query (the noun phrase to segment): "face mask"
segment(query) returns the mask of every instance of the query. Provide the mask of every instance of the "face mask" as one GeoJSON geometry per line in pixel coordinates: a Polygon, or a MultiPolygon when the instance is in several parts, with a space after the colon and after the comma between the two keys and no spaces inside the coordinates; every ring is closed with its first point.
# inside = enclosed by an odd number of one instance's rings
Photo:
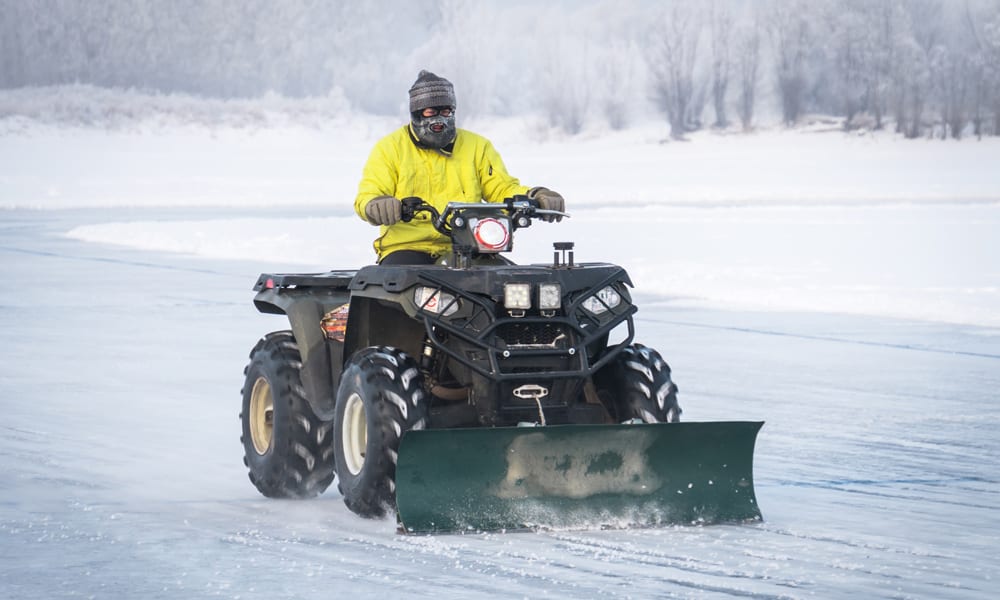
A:
{"type": "Polygon", "coordinates": [[[454,141],[456,135],[455,114],[446,117],[439,115],[432,117],[423,117],[419,115],[412,117],[412,128],[418,140],[427,147],[440,150],[454,141]]]}

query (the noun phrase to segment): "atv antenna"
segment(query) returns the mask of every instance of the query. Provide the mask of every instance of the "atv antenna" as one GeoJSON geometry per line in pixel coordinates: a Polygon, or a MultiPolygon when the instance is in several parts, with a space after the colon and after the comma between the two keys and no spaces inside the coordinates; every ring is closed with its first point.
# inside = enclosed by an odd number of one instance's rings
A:
{"type": "Polygon", "coordinates": [[[563,266],[571,269],[574,265],[574,254],[573,250],[574,246],[574,242],[556,242],[553,244],[554,248],[554,260],[553,267],[557,268],[563,266]]]}

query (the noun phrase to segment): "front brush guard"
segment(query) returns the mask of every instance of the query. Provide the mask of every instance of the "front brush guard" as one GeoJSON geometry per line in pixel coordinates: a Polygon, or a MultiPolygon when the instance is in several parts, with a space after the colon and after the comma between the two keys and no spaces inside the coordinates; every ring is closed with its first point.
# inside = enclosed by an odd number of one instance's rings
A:
{"type": "Polygon", "coordinates": [[[565,307],[566,316],[556,317],[526,316],[515,319],[518,324],[551,324],[564,326],[573,332],[572,343],[566,348],[537,348],[512,350],[492,344],[497,328],[514,320],[492,318],[494,307],[483,299],[454,288],[438,278],[425,274],[420,279],[438,290],[451,294],[475,305],[491,317],[490,325],[478,330],[467,326],[459,326],[434,314],[423,313],[425,332],[434,347],[452,359],[483,377],[496,382],[536,379],[538,374],[505,373],[500,363],[504,360],[515,358],[532,358],[543,359],[547,357],[570,358],[576,360],[576,367],[572,369],[545,371],[545,377],[555,379],[580,378],[591,376],[611,361],[634,340],[635,330],[632,316],[639,310],[631,303],[604,323],[590,316],[582,323],[578,315],[585,314],[581,306],[583,300],[620,279],[616,272],[578,295],[577,299],[565,307]],[[606,336],[622,323],[626,323],[628,332],[623,341],[607,347],[592,364],[587,348],[606,336]],[[486,361],[472,360],[449,346],[444,339],[450,335],[486,355],[486,361]]]}

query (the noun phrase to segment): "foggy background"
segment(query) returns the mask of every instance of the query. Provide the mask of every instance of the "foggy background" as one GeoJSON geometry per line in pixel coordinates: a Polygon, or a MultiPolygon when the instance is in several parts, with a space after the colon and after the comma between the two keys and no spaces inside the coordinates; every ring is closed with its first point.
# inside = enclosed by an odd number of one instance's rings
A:
{"type": "Polygon", "coordinates": [[[711,126],[751,131],[756,125],[798,124],[811,115],[833,115],[844,128],[891,129],[912,138],[1000,135],[1000,0],[867,0],[674,2],[630,0],[534,3],[443,0],[340,2],[316,0],[0,0],[0,90],[0,115],[83,122],[116,117],[115,99],[89,87],[125,89],[166,110],[204,100],[231,102],[218,106],[239,107],[239,101],[264,97],[280,103],[290,99],[318,113],[354,110],[377,115],[405,115],[406,90],[423,67],[455,82],[461,118],[534,114],[555,130],[575,135],[587,128],[623,129],[642,119],[657,118],[667,123],[672,137],[711,126]]]}

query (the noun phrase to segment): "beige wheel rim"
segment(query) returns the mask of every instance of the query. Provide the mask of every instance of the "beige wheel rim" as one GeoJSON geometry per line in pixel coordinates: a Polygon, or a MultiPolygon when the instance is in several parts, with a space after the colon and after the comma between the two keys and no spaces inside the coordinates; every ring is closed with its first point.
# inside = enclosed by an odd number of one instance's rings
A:
{"type": "Polygon", "coordinates": [[[351,474],[356,476],[360,473],[364,465],[367,442],[367,421],[364,403],[358,394],[354,393],[347,399],[342,424],[343,451],[346,467],[351,474]]]}
{"type": "Polygon", "coordinates": [[[255,451],[260,455],[264,455],[270,448],[273,440],[273,397],[269,383],[266,378],[260,377],[255,382],[252,391],[250,400],[249,415],[250,434],[255,451]]]}

